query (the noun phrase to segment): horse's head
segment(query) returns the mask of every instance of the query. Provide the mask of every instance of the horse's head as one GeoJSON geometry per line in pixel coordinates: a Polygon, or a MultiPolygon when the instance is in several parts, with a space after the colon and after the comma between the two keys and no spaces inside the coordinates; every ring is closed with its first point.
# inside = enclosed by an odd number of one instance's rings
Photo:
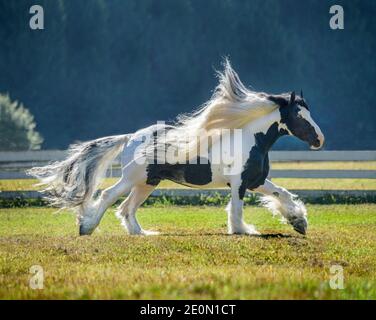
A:
{"type": "Polygon", "coordinates": [[[296,96],[294,91],[290,95],[282,94],[284,95],[271,96],[270,99],[279,105],[281,116],[281,128],[286,130],[288,134],[295,136],[303,141],[307,142],[311,148],[316,150],[321,148],[324,143],[324,136],[320,128],[312,118],[307,104],[303,98],[303,94],[301,92],[301,96],[296,96]]]}

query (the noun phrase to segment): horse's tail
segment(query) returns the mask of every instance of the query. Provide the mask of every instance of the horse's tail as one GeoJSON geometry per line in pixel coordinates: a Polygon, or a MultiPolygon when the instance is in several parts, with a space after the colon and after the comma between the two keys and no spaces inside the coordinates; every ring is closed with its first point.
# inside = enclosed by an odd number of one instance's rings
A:
{"type": "Polygon", "coordinates": [[[65,160],[55,162],[43,167],[35,167],[27,171],[27,174],[35,177],[40,180],[40,184],[46,188],[42,191],[46,193],[46,198],[51,205],[63,208],[73,209],[80,214],[85,208],[89,201],[94,195],[104,174],[108,166],[119,153],[123,145],[128,141],[131,136],[130,134],[106,137],[70,146],[68,152],[68,156],[65,160]]]}

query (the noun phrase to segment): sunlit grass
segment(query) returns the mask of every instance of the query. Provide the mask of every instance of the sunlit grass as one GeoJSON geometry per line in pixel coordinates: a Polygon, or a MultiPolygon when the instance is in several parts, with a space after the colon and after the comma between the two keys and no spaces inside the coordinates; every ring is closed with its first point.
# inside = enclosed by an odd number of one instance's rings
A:
{"type": "Polygon", "coordinates": [[[288,189],[295,190],[300,190],[304,189],[313,190],[376,190],[376,179],[322,179],[302,178],[298,179],[294,178],[275,178],[271,180],[278,185],[282,186],[288,189]]]}
{"type": "Polygon", "coordinates": [[[376,161],[344,161],[340,162],[336,161],[325,161],[321,162],[317,161],[299,161],[295,162],[271,162],[271,169],[284,170],[290,170],[288,169],[295,170],[376,170],[376,161]]]}
{"type": "Polygon", "coordinates": [[[140,208],[139,218],[144,228],[162,231],[161,236],[149,237],[127,236],[111,212],[107,213],[98,231],[89,237],[78,237],[74,216],[69,213],[53,214],[53,210],[44,208],[4,209],[0,210],[0,298],[7,299],[22,298],[50,298],[69,299],[106,298],[207,299],[290,298],[313,299],[376,299],[376,204],[351,206],[347,205],[308,205],[310,224],[308,236],[304,238],[293,231],[290,226],[281,224],[262,208],[250,207],[245,208],[246,220],[255,224],[264,235],[276,235],[263,237],[231,236],[226,235],[226,215],[223,208],[187,207],[140,208]],[[41,265],[45,273],[44,290],[29,289],[29,267],[36,264],[41,265]],[[344,266],[344,290],[332,290],[329,286],[330,268],[334,263],[344,266]]]}

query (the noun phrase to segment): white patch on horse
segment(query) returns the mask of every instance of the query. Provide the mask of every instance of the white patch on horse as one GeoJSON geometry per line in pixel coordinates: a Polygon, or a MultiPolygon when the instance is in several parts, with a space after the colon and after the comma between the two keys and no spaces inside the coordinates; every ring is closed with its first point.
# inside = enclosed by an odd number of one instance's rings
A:
{"type": "Polygon", "coordinates": [[[311,146],[311,149],[320,149],[324,143],[324,136],[321,130],[314,120],[312,118],[310,112],[307,108],[301,107],[298,113],[299,115],[311,124],[315,131],[317,135],[320,142],[320,145],[317,147],[311,146]]]}

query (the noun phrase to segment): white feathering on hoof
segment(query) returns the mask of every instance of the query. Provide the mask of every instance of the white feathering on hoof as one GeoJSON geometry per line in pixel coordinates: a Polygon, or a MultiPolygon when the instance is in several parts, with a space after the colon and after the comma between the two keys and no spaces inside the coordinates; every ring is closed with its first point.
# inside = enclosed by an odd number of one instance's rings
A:
{"type": "Polygon", "coordinates": [[[271,211],[273,215],[281,215],[283,222],[289,221],[293,218],[301,218],[306,217],[307,213],[306,207],[302,201],[298,199],[295,199],[292,197],[283,201],[279,197],[273,196],[264,196],[260,198],[260,204],[265,207],[270,211],[271,211]]]}
{"type": "MultiPolygon", "coordinates": [[[[235,223],[229,218],[228,225],[228,233],[231,234],[239,234],[256,235],[260,235],[260,233],[256,230],[255,226],[248,224],[246,224],[242,221],[238,221],[238,223],[235,223]]],[[[231,199],[225,209],[228,214],[229,217],[231,216],[232,206],[231,199]]]]}

